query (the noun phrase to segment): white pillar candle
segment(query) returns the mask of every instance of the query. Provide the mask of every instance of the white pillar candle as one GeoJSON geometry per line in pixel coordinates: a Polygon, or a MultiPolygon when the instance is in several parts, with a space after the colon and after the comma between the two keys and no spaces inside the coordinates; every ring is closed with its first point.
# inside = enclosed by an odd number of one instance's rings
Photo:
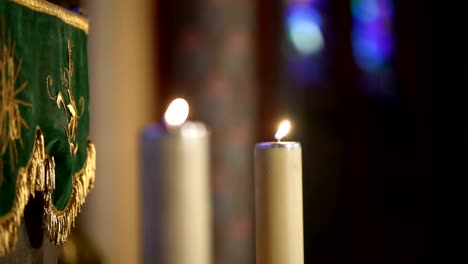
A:
{"type": "Polygon", "coordinates": [[[205,125],[199,122],[185,122],[188,112],[188,105],[175,100],[168,109],[165,116],[165,126],[159,125],[152,125],[145,130],[143,142],[144,159],[143,170],[144,177],[143,184],[144,199],[143,203],[144,227],[144,263],[181,264],[210,264],[212,255],[211,248],[211,216],[210,193],[209,164],[209,134],[205,125]]]}
{"type": "Polygon", "coordinates": [[[267,142],[257,143],[255,147],[255,196],[256,264],[304,264],[303,234],[303,213],[302,190],[302,172],[301,149],[300,142],[283,142],[279,141],[289,130],[289,122],[282,122],[276,136],[278,142],[267,142]]]}

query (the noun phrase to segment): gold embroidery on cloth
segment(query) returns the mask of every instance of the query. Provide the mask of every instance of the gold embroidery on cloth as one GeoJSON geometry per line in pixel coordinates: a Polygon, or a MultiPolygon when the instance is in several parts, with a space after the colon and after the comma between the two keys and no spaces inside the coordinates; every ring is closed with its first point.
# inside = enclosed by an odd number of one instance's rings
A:
{"type": "Polygon", "coordinates": [[[88,20],[83,17],[69,11],[61,7],[55,5],[44,0],[11,0],[11,1],[23,6],[27,7],[33,10],[53,16],[54,16],[66,23],[82,30],[87,34],[88,32],[88,20]]]}
{"type": "MultiPolygon", "coordinates": [[[[44,224],[52,242],[58,244],[64,242],[74,224],[75,219],[88,193],[92,189],[94,182],[95,160],[95,149],[92,143],[88,142],[87,158],[81,170],[73,175],[73,184],[68,204],[63,211],[58,211],[52,203],[52,193],[55,188],[55,162],[53,157],[46,154],[43,132],[37,127],[31,155],[25,167],[19,167],[16,177],[15,192],[12,206],[9,212],[0,217],[0,256],[10,253],[14,248],[17,241],[19,229],[26,205],[30,197],[34,197],[36,192],[42,192],[46,207],[43,216],[44,224]]],[[[4,157],[9,157],[10,165],[13,171],[17,164],[19,155],[18,144],[23,148],[22,133],[22,128],[29,128],[25,120],[21,115],[21,107],[32,107],[31,103],[22,100],[16,97],[27,87],[28,82],[17,84],[18,77],[22,66],[22,57],[15,63],[15,42],[11,40],[10,33],[7,37],[3,26],[0,36],[0,187],[3,181],[4,157]]],[[[73,63],[71,42],[67,40],[68,67],[63,68],[61,74],[61,83],[64,91],[60,90],[53,97],[50,92],[53,87],[53,80],[51,76],[47,76],[47,90],[59,109],[63,107],[67,120],[65,129],[71,153],[75,157],[78,149],[75,138],[79,120],[85,109],[85,102],[83,96],[78,99],[78,107],[72,92],[73,63]]],[[[32,0],[12,0],[15,2],[41,12],[56,16],[66,22],[87,32],[88,25],[86,20],[44,1],[32,0]]]]}
{"type": "Polygon", "coordinates": [[[54,171],[55,163],[49,163],[49,165],[46,169],[47,173],[44,192],[44,196],[45,206],[43,219],[45,224],[46,230],[52,243],[57,244],[61,244],[65,241],[74,225],[76,217],[80,211],[81,207],[84,203],[88,192],[94,187],[95,163],[95,150],[94,145],[90,142],[88,142],[87,151],[87,159],[82,169],[73,176],[72,191],[67,205],[65,209],[61,211],[56,209],[52,201],[52,194],[55,188],[55,176],[54,171]]]}
{"type": "Polygon", "coordinates": [[[26,166],[19,169],[16,180],[16,191],[12,209],[5,215],[0,217],[0,256],[4,255],[12,251],[17,240],[19,226],[20,226],[24,211],[24,209],[28,201],[30,196],[34,196],[36,190],[44,189],[45,175],[44,165],[48,162],[49,159],[45,153],[44,136],[38,127],[37,129],[34,144],[30,158],[26,166]]]}
{"type": "Polygon", "coordinates": [[[19,85],[16,84],[22,65],[22,57],[16,65],[15,62],[15,42],[11,40],[10,32],[6,37],[4,24],[2,22],[2,33],[0,37],[0,187],[3,181],[3,156],[8,153],[10,161],[11,170],[14,170],[15,165],[18,160],[18,154],[17,143],[19,142],[21,147],[23,147],[23,142],[21,136],[22,127],[29,127],[21,115],[20,107],[31,107],[30,103],[16,98],[26,87],[29,82],[24,82],[19,85]]]}
{"type": "Polygon", "coordinates": [[[68,140],[71,156],[76,156],[79,147],[76,141],[76,132],[78,125],[79,119],[83,113],[85,108],[84,107],[85,103],[83,95],[79,99],[79,104],[81,107],[81,111],[79,114],[77,105],[73,94],[71,85],[72,83],[74,69],[73,64],[72,49],[70,40],[67,40],[68,63],[68,67],[62,68],[61,79],[62,89],[66,89],[66,93],[68,96],[68,104],[66,101],[63,90],[58,90],[54,96],[50,89],[54,87],[54,80],[52,76],[48,74],[46,81],[47,87],[47,91],[50,99],[55,101],[58,109],[63,109],[67,118],[68,123],[65,130],[68,140]]]}

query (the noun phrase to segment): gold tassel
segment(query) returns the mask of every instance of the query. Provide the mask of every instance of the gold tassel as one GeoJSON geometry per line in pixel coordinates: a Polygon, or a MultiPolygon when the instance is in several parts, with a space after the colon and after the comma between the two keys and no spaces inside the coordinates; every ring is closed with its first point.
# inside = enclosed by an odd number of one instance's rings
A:
{"type": "Polygon", "coordinates": [[[17,241],[18,230],[24,213],[24,209],[29,199],[30,195],[34,197],[36,188],[41,190],[45,177],[44,164],[46,157],[44,143],[44,138],[39,128],[36,128],[36,135],[31,156],[26,167],[21,167],[18,171],[15,196],[12,208],[10,212],[0,218],[0,256],[7,254],[13,249],[17,241]]]}
{"type": "Polygon", "coordinates": [[[44,193],[45,208],[43,218],[46,230],[52,243],[57,244],[63,244],[74,226],[75,220],[83,204],[88,193],[94,186],[95,164],[95,150],[94,145],[90,142],[88,142],[87,151],[87,159],[82,169],[74,175],[73,179],[72,190],[68,204],[64,210],[60,211],[56,209],[52,201],[52,194],[55,188],[55,163],[53,159],[49,159],[46,166],[46,179],[44,193]]]}
{"type": "Polygon", "coordinates": [[[59,244],[64,242],[69,234],[82,205],[85,201],[87,194],[94,186],[95,160],[95,146],[90,142],[88,142],[87,155],[86,161],[82,169],[74,175],[73,180],[72,190],[68,204],[63,211],[58,211],[53,204],[52,199],[52,193],[55,188],[55,162],[54,158],[45,154],[45,149],[44,138],[41,130],[37,127],[36,132],[36,136],[31,156],[26,167],[21,167],[18,172],[15,197],[12,208],[9,213],[0,217],[0,256],[6,255],[13,250],[18,238],[18,231],[21,224],[21,220],[24,214],[24,209],[28,201],[30,196],[34,197],[36,191],[42,192],[45,204],[43,218],[44,222],[44,226],[52,243],[59,244]]]}

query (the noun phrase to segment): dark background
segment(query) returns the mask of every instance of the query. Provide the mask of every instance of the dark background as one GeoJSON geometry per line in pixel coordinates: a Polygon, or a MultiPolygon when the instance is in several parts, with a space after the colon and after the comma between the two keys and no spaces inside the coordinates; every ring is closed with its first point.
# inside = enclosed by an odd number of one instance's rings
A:
{"type": "MultiPolygon", "coordinates": [[[[303,162],[305,245],[306,263],[468,263],[467,213],[468,57],[468,10],[463,2],[394,1],[393,32],[395,50],[390,65],[393,72],[390,96],[367,93],[362,80],[364,74],[356,65],[351,46],[352,18],[349,1],[322,1],[321,11],[327,22],[325,40],[330,44],[325,51],[326,60],[320,82],[307,87],[296,88],[284,79],[285,56],[284,9],[286,4],[281,1],[257,0],[255,4],[255,71],[257,83],[259,132],[256,137],[258,141],[271,137],[271,124],[276,122],[279,114],[286,112],[296,117],[295,138],[303,145],[303,162]]],[[[159,1],[157,28],[159,39],[159,87],[167,87],[160,91],[160,100],[167,103],[172,95],[171,80],[174,75],[173,59],[178,31],[185,19],[190,20],[196,3],[177,3],[181,1],[159,1]]],[[[158,111],[163,112],[164,102],[158,111]]]]}

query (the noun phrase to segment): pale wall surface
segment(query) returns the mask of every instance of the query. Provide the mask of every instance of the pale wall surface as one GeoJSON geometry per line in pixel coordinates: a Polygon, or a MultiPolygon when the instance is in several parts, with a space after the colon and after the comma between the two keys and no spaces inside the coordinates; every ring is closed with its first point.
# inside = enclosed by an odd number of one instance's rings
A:
{"type": "Polygon", "coordinates": [[[88,0],[86,9],[90,16],[89,61],[91,96],[91,137],[97,147],[97,167],[95,188],[84,206],[81,223],[83,229],[104,256],[108,263],[139,263],[141,259],[140,246],[140,185],[138,152],[139,136],[143,126],[154,119],[155,100],[155,82],[154,55],[155,47],[153,23],[153,3],[149,0],[88,0]]]}

